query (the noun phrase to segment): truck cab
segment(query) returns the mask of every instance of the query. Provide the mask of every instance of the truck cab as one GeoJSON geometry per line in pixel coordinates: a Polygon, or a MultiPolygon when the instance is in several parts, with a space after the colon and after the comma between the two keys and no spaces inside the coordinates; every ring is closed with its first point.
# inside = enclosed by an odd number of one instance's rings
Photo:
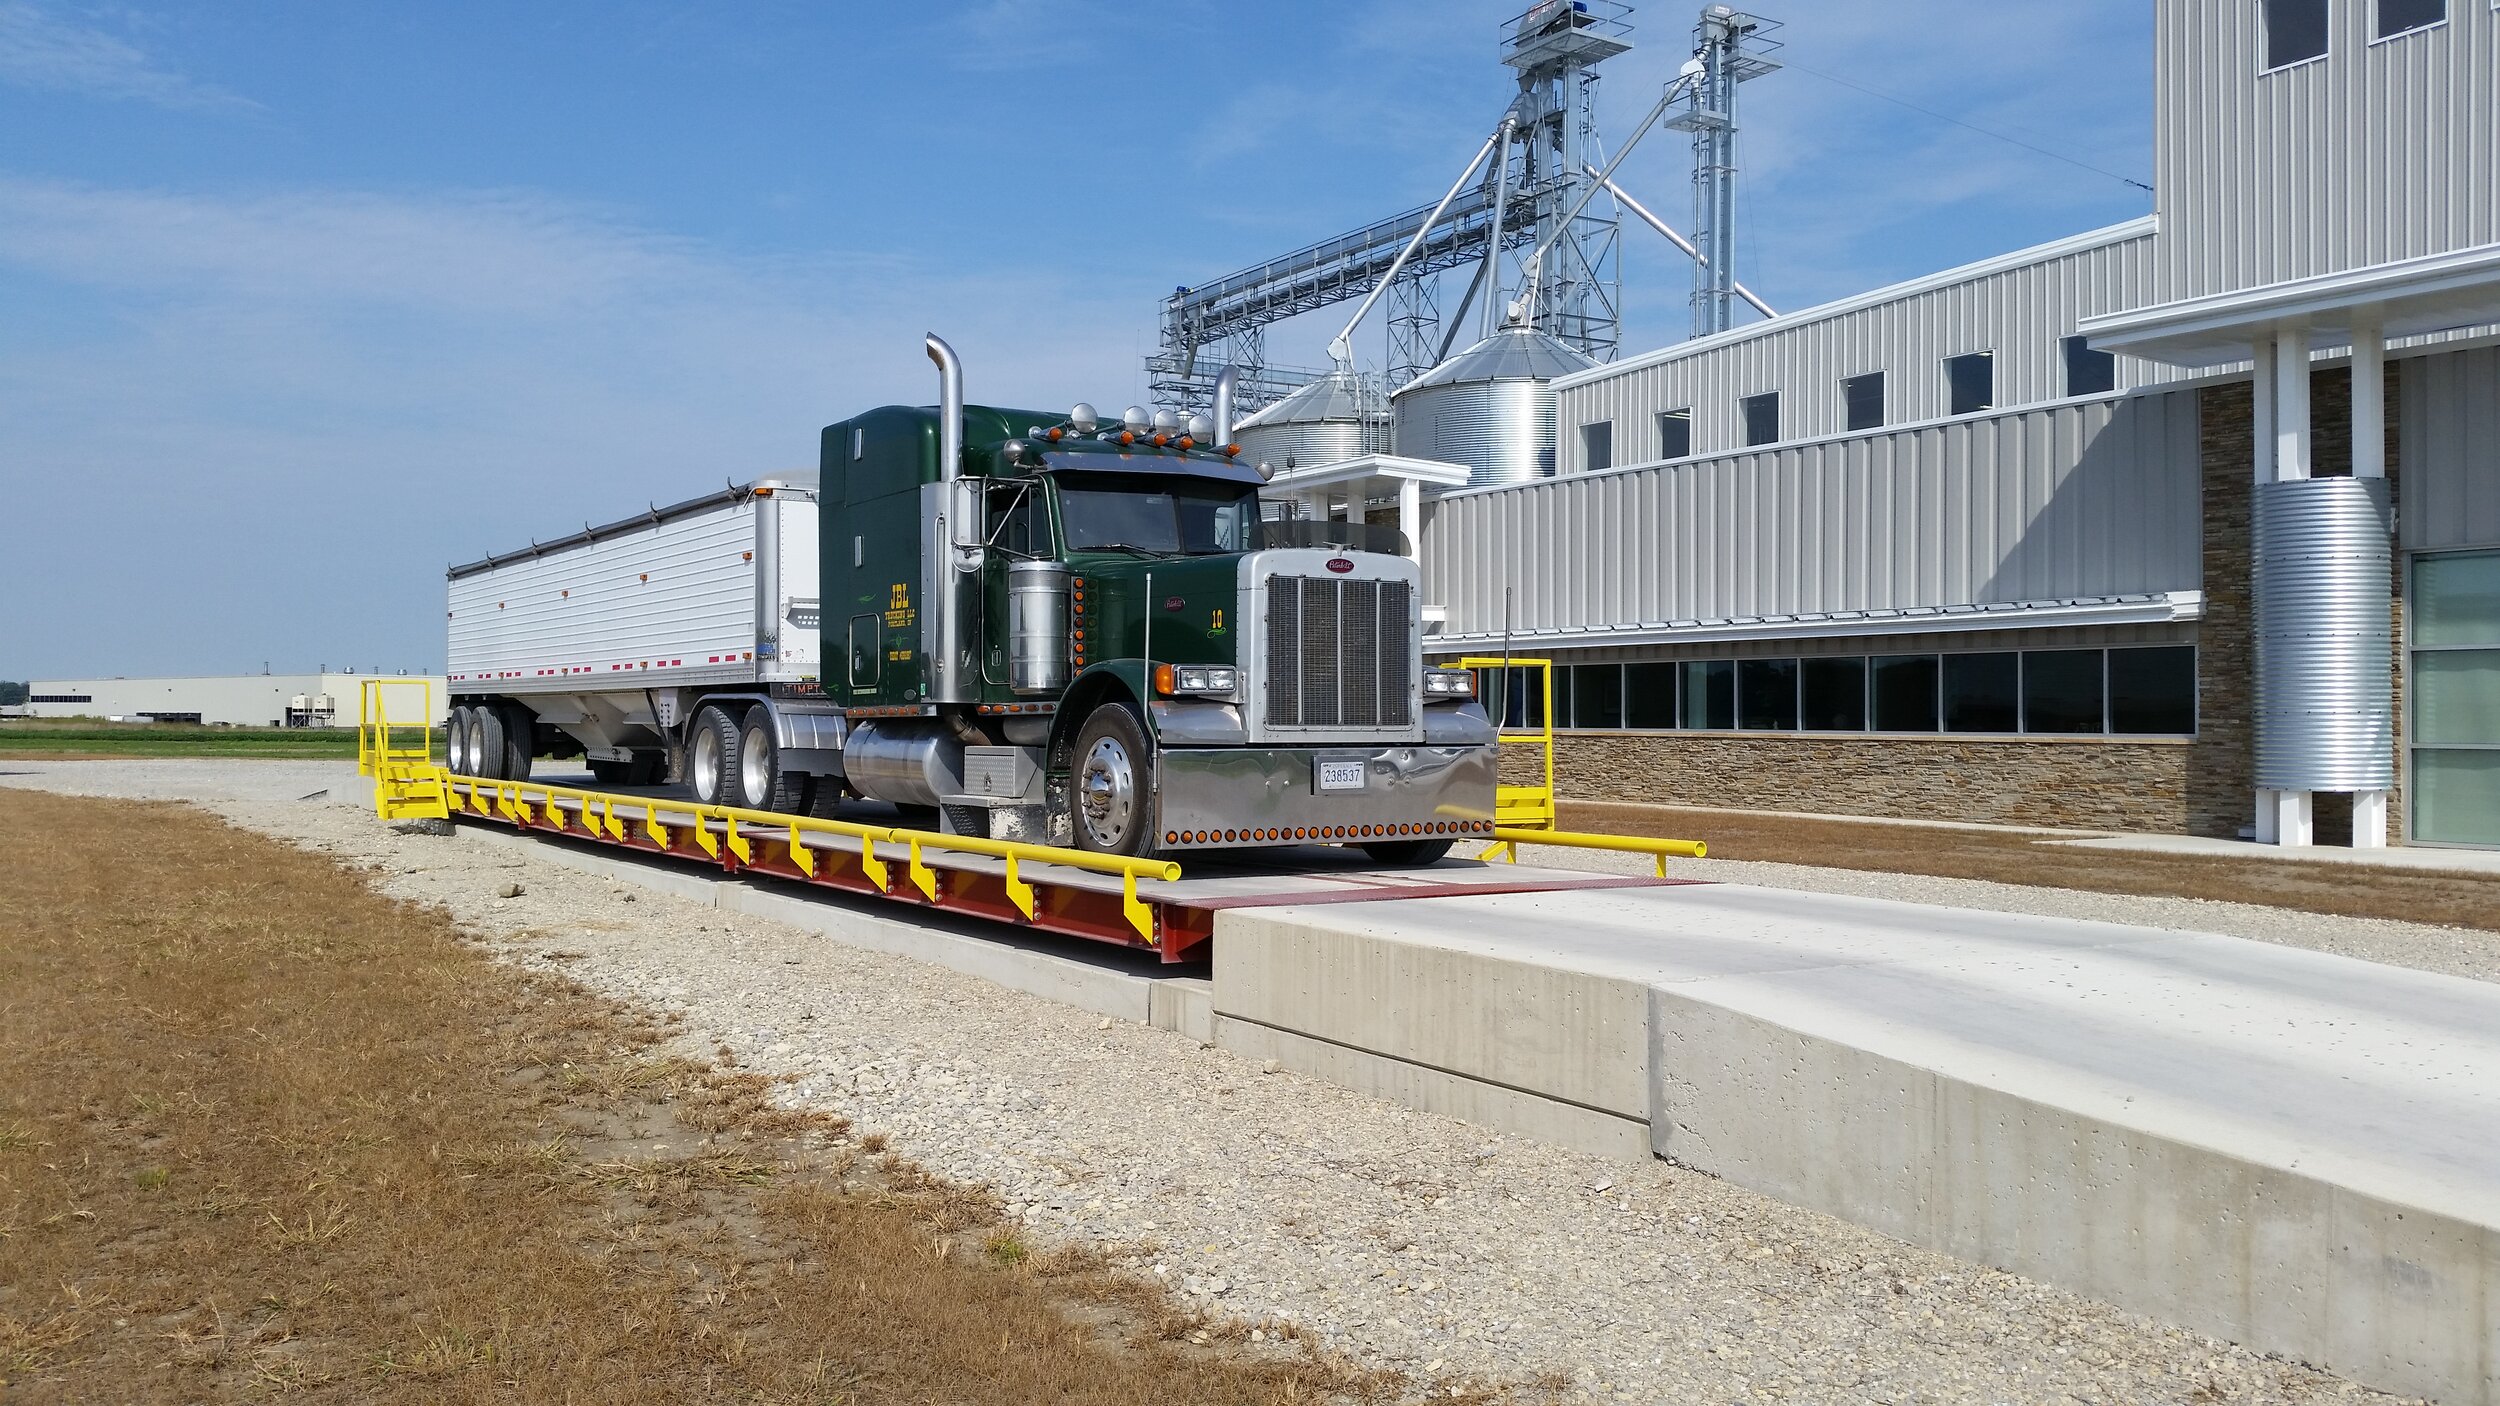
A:
{"type": "Polygon", "coordinates": [[[1383,863],[1429,863],[1464,836],[1490,834],[1495,790],[1494,732],[1464,671],[1424,668],[1418,571],[1395,532],[1358,523],[1269,522],[1261,513],[1262,478],[1214,436],[1132,415],[1105,426],[1084,406],[1066,415],[963,404],[950,355],[932,338],[945,392],[938,407],[885,407],[827,427],[822,438],[821,532],[827,696],[844,712],[844,782],[854,793],[936,812],[947,828],[1129,854],[1351,843],[1383,863]]]}

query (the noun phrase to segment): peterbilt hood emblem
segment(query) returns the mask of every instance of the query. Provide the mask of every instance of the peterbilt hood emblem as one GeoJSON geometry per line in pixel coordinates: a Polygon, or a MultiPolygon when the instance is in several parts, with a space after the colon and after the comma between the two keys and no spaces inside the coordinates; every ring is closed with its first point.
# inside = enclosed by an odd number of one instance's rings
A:
{"type": "Polygon", "coordinates": [[[1185,608],[1185,599],[1180,596],[1170,596],[1164,602],[1164,610],[1176,612],[1185,608]]]}
{"type": "Polygon", "coordinates": [[[1340,557],[1331,559],[1325,563],[1326,569],[1333,573],[1342,575],[1353,571],[1355,564],[1349,559],[1340,557]]]}

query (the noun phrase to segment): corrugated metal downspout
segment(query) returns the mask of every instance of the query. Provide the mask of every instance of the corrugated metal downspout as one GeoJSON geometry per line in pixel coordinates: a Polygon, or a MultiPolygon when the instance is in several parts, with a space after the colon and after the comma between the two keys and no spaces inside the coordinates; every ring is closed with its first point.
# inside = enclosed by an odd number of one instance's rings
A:
{"type": "Polygon", "coordinates": [[[2281,481],[2257,486],[2254,517],[2256,620],[2255,785],[2263,790],[2337,792],[2385,791],[2396,785],[2393,741],[2391,527],[2389,490],[2385,479],[2332,477],[2281,481]]]}

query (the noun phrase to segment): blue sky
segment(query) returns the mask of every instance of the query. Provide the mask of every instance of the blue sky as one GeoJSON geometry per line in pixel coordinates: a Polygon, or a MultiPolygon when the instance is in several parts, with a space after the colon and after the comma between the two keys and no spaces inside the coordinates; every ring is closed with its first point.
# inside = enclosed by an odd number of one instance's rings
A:
{"type": "MultiPolygon", "coordinates": [[[[931,397],[919,334],[936,329],[963,351],[974,398],[1042,405],[1139,401],[1161,293],[1439,195],[1511,96],[1495,33],[1523,0],[1241,5],[1013,0],[974,4],[149,4],[0,0],[0,677],[440,665],[442,566],[813,458],[817,428],[872,404],[931,397]]],[[[1739,276],[1784,310],[2144,213],[2145,192],[1865,94],[1849,82],[2149,181],[2151,7],[2006,0],[1765,0],[1796,65],[1746,88],[1739,276]]],[[[1693,6],[1643,3],[1600,97],[1606,136],[1618,142],[1687,53],[1693,6]]],[[[1626,222],[1626,349],[1681,336],[1689,274],[1664,244],[1626,222]]],[[[1672,222],[1685,222],[1690,168],[1681,134],[1653,134],[1620,178],[1672,222]]],[[[1343,309],[1271,331],[1274,360],[1315,364],[1343,309]]],[[[1385,346],[1376,320],[1357,337],[1358,357],[1376,366],[1385,346]]]]}

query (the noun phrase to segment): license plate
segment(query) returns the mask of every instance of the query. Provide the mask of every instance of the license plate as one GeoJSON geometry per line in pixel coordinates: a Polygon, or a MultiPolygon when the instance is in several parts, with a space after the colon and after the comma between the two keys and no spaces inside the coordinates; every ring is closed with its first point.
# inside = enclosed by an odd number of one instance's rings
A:
{"type": "Polygon", "coordinates": [[[1322,791],[1355,791],[1364,789],[1367,767],[1365,762],[1358,760],[1335,761],[1323,760],[1318,763],[1318,788],[1322,791]]]}

